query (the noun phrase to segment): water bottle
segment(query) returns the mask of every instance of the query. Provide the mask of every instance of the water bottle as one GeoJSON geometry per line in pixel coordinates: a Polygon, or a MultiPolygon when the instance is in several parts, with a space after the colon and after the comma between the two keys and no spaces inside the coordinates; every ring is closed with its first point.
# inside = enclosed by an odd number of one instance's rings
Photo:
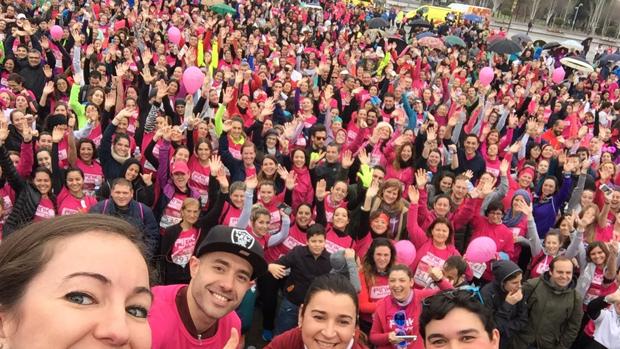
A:
{"type": "Polygon", "coordinates": [[[95,192],[98,192],[100,188],[101,184],[101,180],[99,176],[98,175],[95,179],[94,184],[94,188],[95,192]]]}
{"type": "Polygon", "coordinates": [[[134,158],[138,158],[141,154],[141,150],[139,146],[136,146],[136,147],[133,154],[134,158]]]}

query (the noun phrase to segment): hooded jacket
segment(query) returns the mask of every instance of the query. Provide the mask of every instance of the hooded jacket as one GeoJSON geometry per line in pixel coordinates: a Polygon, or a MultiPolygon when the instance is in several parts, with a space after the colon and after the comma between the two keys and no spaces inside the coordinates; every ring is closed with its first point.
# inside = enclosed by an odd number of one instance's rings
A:
{"type": "Polygon", "coordinates": [[[500,333],[500,349],[509,348],[510,338],[526,326],[528,321],[528,311],[525,298],[513,305],[509,303],[505,300],[508,293],[505,289],[503,284],[509,278],[518,273],[524,273],[514,262],[507,260],[499,260],[492,264],[492,272],[494,276],[494,281],[484,286],[481,292],[484,301],[484,305],[493,312],[496,325],[500,333]]]}
{"type": "Polygon", "coordinates": [[[574,278],[566,288],[560,288],[552,283],[550,279],[550,272],[546,272],[542,277],[528,280],[523,286],[524,299],[527,303],[529,314],[528,324],[511,340],[511,348],[526,348],[530,345],[534,345],[539,349],[566,349],[570,348],[580,329],[583,313],[582,300],[575,290],[576,283],[574,278]]]}

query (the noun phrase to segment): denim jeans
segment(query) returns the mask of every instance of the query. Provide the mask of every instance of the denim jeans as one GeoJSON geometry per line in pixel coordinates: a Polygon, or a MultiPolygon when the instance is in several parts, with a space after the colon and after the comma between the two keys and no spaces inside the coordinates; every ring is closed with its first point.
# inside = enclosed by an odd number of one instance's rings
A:
{"type": "Polygon", "coordinates": [[[283,297],[280,306],[276,320],[274,335],[278,335],[289,330],[297,326],[298,322],[298,315],[299,307],[291,302],[285,297],[283,297]]]}

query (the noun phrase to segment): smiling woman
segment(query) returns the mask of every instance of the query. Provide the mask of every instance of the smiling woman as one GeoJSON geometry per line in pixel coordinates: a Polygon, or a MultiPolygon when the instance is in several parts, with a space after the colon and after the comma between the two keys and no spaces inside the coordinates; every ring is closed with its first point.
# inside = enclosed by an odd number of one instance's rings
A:
{"type": "Polygon", "coordinates": [[[0,244],[0,311],[0,348],[48,348],[52,342],[55,348],[109,346],[135,348],[151,348],[150,328],[146,319],[152,300],[148,270],[139,234],[132,225],[122,220],[108,216],[88,214],[66,216],[32,224],[14,233],[0,244]]]}
{"type": "Polygon", "coordinates": [[[290,330],[276,337],[264,349],[283,349],[298,348],[317,349],[322,348],[345,349],[366,349],[366,345],[362,343],[356,330],[358,318],[358,304],[356,292],[349,280],[338,274],[326,274],[315,279],[308,289],[304,302],[299,312],[298,327],[290,330]]]}

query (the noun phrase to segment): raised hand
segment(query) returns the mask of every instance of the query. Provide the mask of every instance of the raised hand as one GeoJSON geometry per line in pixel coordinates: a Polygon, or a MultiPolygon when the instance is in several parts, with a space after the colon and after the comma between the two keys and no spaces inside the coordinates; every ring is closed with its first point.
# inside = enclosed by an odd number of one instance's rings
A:
{"type": "Polygon", "coordinates": [[[52,81],[48,81],[45,85],[43,90],[43,94],[48,95],[52,94],[53,93],[55,89],[54,82],[52,81]]]}
{"type": "Polygon", "coordinates": [[[251,176],[247,177],[245,181],[246,187],[247,189],[254,190],[257,188],[258,184],[258,180],[255,174],[251,176]]]}
{"type": "Polygon", "coordinates": [[[63,138],[65,133],[63,129],[59,126],[55,126],[53,129],[52,134],[52,141],[53,143],[57,143],[61,142],[63,138]]]}
{"type": "Polygon", "coordinates": [[[317,183],[315,194],[318,201],[323,201],[326,196],[329,195],[329,191],[326,190],[326,182],[324,179],[320,179],[317,183]]]}
{"type": "Polygon", "coordinates": [[[411,204],[418,204],[419,202],[419,195],[420,197],[419,191],[415,186],[411,185],[410,185],[408,189],[408,196],[411,204]]]}
{"type": "Polygon", "coordinates": [[[418,188],[421,189],[425,189],[426,186],[428,182],[428,176],[425,170],[423,169],[418,169],[415,174],[416,182],[418,188]]]}
{"type": "Polygon", "coordinates": [[[212,155],[209,162],[210,172],[211,174],[216,175],[218,174],[220,169],[222,168],[222,164],[221,159],[219,155],[212,155]]]}
{"type": "Polygon", "coordinates": [[[140,175],[143,181],[146,186],[151,186],[153,183],[152,178],[152,174],[150,173],[148,174],[142,174],[140,175]]]}
{"type": "Polygon", "coordinates": [[[52,68],[48,65],[47,64],[43,66],[43,70],[44,74],[47,79],[51,79],[53,75],[53,73],[52,68]]]}
{"type": "Polygon", "coordinates": [[[31,127],[31,126],[26,123],[25,122],[22,133],[24,143],[28,143],[32,140],[33,136],[33,131],[31,127]]]}
{"type": "Polygon", "coordinates": [[[228,105],[233,99],[234,92],[234,88],[230,87],[227,87],[224,94],[223,99],[223,103],[224,105],[228,105]]]}
{"type": "Polygon", "coordinates": [[[354,159],[350,150],[346,150],[343,155],[343,157],[341,163],[341,164],[344,169],[348,169],[349,168],[353,165],[354,159]]]}
{"type": "Polygon", "coordinates": [[[297,177],[296,173],[292,172],[289,172],[285,180],[285,185],[288,190],[293,190],[295,186],[297,177]]]}
{"type": "Polygon", "coordinates": [[[500,174],[504,176],[506,176],[510,167],[510,163],[505,159],[501,161],[500,166],[500,174]]]}
{"type": "Polygon", "coordinates": [[[373,181],[370,185],[368,189],[367,188],[366,196],[372,198],[376,197],[379,191],[379,184],[376,182],[378,181],[373,181]]]}
{"type": "Polygon", "coordinates": [[[370,161],[370,159],[365,148],[363,148],[359,151],[358,155],[358,159],[359,159],[361,164],[369,165],[370,161]]]}

